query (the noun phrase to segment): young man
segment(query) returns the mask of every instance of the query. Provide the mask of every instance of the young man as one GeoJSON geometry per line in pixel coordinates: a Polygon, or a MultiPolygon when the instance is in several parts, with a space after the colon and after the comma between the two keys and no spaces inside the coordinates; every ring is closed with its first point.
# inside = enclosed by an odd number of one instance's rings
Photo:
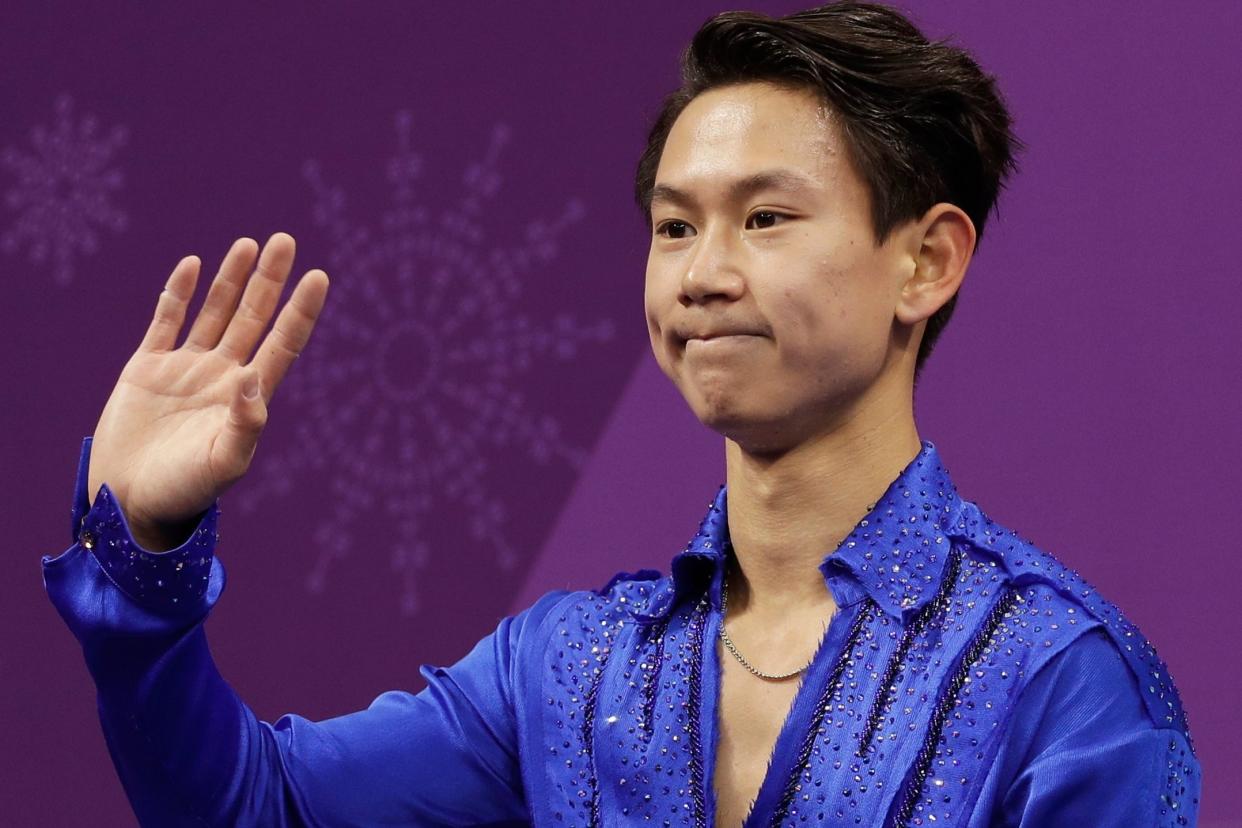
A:
{"type": "Polygon", "coordinates": [[[653,228],[644,307],[655,356],[700,420],[726,438],[727,480],[670,576],[620,574],[601,590],[551,593],[500,627],[451,669],[424,669],[427,690],[383,693],[367,710],[316,724],[294,715],[262,724],[217,673],[201,625],[223,589],[223,567],[213,556],[218,495],[245,472],[266,418],[266,403],[308,338],[326,297],[327,276],[312,270],[301,280],[260,345],[293,261],[293,239],[277,233],[259,255],[249,239],[231,249],[183,346],[175,347],[200,264],[190,256],[174,269],[145,339],[123,374],[80,461],[73,547],[43,565],[50,595],[82,644],[99,689],[101,720],[122,781],[143,824],[682,825],[1193,825],[1200,777],[1176,691],[1152,649],[1120,613],[1053,558],[994,523],[957,494],[932,443],[920,441],[911,408],[914,377],[945,322],[1013,156],[1008,116],[991,81],[963,51],[926,41],[904,18],[882,7],[842,3],[776,20],[738,12],[715,17],[696,36],[686,56],[683,88],[668,99],[638,169],[637,192],[653,228]]]}

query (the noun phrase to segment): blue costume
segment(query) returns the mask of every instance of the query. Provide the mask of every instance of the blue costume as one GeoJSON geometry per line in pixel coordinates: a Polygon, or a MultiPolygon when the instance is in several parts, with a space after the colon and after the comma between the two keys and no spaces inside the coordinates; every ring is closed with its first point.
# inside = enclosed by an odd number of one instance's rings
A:
{"type": "MultiPolygon", "coordinates": [[[[81,644],[98,689],[100,716],[108,746],[135,811],[144,825],[362,825],[713,826],[713,771],[718,730],[720,586],[730,548],[725,487],[667,577],[652,571],[618,575],[600,590],[551,592],[498,628],[451,668],[422,668],[426,690],[382,693],[366,710],[319,722],[288,714],[273,724],[260,722],[217,672],[201,625],[225,586],[224,568],[214,554],[219,504],[204,513],[193,535],[176,550],[154,555],[136,546],[106,483],[91,504],[86,491],[89,437],[83,447],[73,510],[73,546],[42,564],[49,596],[81,644]]],[[[932,443],[928,442],[820,568],[838,607],[783,726],[747,826],[1194,826],[1201,778],[1181,704],[1166,669],[1139,631],[1072,571],[960,499],[932,443]]]]}

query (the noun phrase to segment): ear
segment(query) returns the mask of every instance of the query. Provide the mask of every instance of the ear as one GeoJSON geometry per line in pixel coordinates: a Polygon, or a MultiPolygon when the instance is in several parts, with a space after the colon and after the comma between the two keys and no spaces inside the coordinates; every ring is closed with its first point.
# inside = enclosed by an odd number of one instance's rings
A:
{"type": "Polygon", "coordinates": [[[929,318],[957,292],[963,280],[974,250],[977,235],[971,219],[957,206],[942,202],[932,206],[913,229],[911,251],[914,268],[901,287],[895,311],[896,318],[905,325],[912,325],[929,318]]]}

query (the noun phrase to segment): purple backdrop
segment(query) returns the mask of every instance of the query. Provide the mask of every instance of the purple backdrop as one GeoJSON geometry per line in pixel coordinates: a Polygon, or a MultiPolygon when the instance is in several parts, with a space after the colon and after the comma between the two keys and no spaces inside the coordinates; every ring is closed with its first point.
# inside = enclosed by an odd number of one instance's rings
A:
{"type": "MultiPolygon", "coordinates": [[[[359,709],[385,688],[419,688],[418,664],[453,662],[502,617],[553,586],[599,586],[615,570],[664,566],[689,537],[724,472],[720,441],[696,422],[649,358],[640,304],[647,237],[630,195],[633,166],[659,97],[673,85],[679,49],[716,4],[369,4],[97,9],[34,2],[4,9],[0,30],[0,282],[4,313],[4,433],[0,501],[6,548],[0,558],[0,824],[127,824],[132,821],[98,729],[91,685],[76,645],[42,592],[38,557],[65,549],[74,462],[174,263],[187,252],[202,255],[209,276],[234,237],[289,231],[299,240],[297,273],[322,265],[335,280],[322,330],[278,397],[252,474],[224,498],[223,549],[231,583],[208,628],[224,673],[265,719],[291,710],[316,718],[359,709]]],[[[1242,684],[1235,610],[1240,554],[1231,532],[1239,451],[1234,270],[1223,243],[1236,237],[1242,122],[1236,100],[1242,5],[1200,2],[1193,13],[1163,4],[923,2],[907,5],[930,36],[954,36],[999,77],[1029,151],[973,266],[956,314],[918,390],[921,435],[938,443],[965,496],[1075,566],[1147,631],[1179,680],[1206,775],[1202,825],[1242,826],[1237,700],[1242,684]]],[[[755,2],[752,8],[785,13],[801,4],[755,2]]]]}

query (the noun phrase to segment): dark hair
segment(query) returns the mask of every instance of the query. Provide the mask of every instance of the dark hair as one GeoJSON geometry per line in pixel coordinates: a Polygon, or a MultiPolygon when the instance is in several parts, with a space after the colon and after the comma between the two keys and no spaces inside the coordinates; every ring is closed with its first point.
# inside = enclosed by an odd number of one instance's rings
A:
{"type": "MultiPolygon", "coordinates": [[[[1017,168],[1013,155],[1024,147],[1011,131],[1012,120],[992,76],[986,75],[968,53],[943,41],[930,42],[903,14],[881,5],[847,0],[777,18],[751,12],[726,12],[710,19],[698,30],[682,58],[682,86],[667,96],[651,130],[636,171],[635,196],[650,226],[653,182],[667,137],[676,119],[693,99],[710,88],[759,81],[814,91],[837,113],[848,155],[869,189],[874,242],[881,245],[895,227],[920,217],[937,202],[950,202],[961,208],[974,222],[978,241],[1006,178],[1017,168]]],[[[928,320],[916,361],[916,376],[950,317],[956,301],[956,294],[928,320]]]]}

